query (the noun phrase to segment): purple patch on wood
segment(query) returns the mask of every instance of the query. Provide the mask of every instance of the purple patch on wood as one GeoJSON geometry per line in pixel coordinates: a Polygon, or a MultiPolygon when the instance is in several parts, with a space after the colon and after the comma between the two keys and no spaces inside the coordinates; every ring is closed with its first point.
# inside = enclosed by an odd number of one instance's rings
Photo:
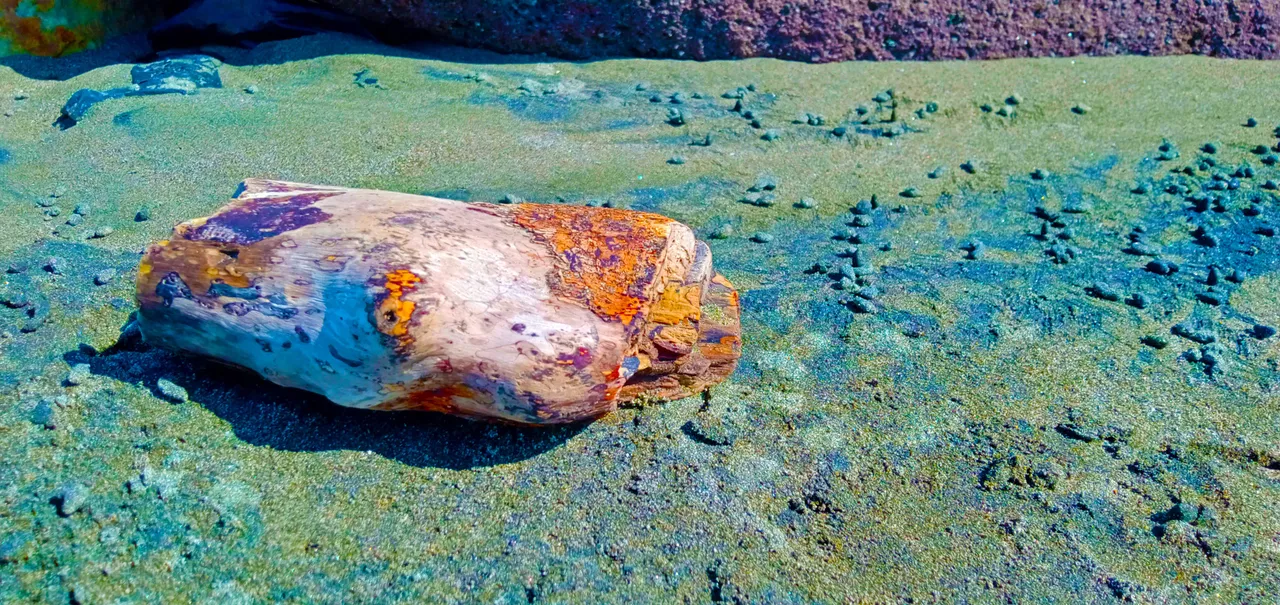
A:
{"type": "Polygon", "coordinates": [[[338,192],[313,192],[282,198],[265,198],[253,199],[210,218],[204,224],[188,233],[185,238],[194,241],[213,241],[235,244],[251,244],[312,224],[327,220],[331,215],[311,205],[321,200],[341,194],[338,192]]]}

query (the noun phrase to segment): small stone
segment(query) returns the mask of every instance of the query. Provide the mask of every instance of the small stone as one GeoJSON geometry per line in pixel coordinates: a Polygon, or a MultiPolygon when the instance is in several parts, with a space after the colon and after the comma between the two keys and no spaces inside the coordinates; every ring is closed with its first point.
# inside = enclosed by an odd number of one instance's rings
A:
{"type": "Polygon", "coordinates": [[[1171,261],[1157,259],[1149,262],[1146,266],[1147,271],[1160,275],[1171,275],[1179,270],[1179,266],[1175,263],[1171,261]]]}
{"type": "Polygon", "coordinates": [[[24,293],[19,290],[0,292],[0,304],[11,309],[18,309],[26,307],[30,304],[30,300],[24,293]]]}
{"type": "Polygon", "coordinates": [[[870,200],[864,200],[860,200],[849,210],[856,215],[870,215],[875,208],[870,200]]]}
{"type": "Polygon", "coordinates": [[[10,274],[18,274],[26,272],[29,266],[25,261],[14,261],[7,267],[6,272],[10,274]]]}
{"type": "Polygon", "coordinates": [[[91,208],[89,204],[82,203],[76,205],[73,211],[75,215],[76,214],[82,216],[89,216],[91,208]]]}
{"type": "Polygon", "coordinates": [[[831,135],[838,137],[842,137],[847,134],[848,128],[844,126],[837,126],[831,130],[831,135]]]}
{"type": "Polygon", "coordinates": [[[757,243],[769,243],[773,241],[774,237],[773,235],[765,232],[756,232],[749,238],[753,241],[757,243]]]}
{"type": "Polygon", "coordinates": [[[1085,104],[1077,104],[1071,108],[1071,111],[1076,114],[1081,115],[1087,114],[1091,111],[1091,107],[1085,104]]]}
{"type": "Polygon", "coordinates": [[[795,205],[796,208],[807,209],[811,209],[816,207],[817,203],[813,198],[801,198],[795,205]]]}
{"type": "Polygon", "coordinates": [[[642,92],[648,90],[650,86],[650,84],[646,82],[638,82],[635,86],[634,90],[642,92]]]}
{"type": "Polygon", "coordinates": [[[708,235],[709,238],[714,239],[726,239],[732,236],[734,232],[733,225],[725,224],[713,229],[708,235]]]}
{"type": "Polygon", "coordinates": [[[1205,144],[1201,147],[1201,151],[1208,154],[1216,154],[1218,150],[1218,145],[1214,143],[1210,142],[1205,144]]]}
{"type": "Polygon", "coordinates": [[[993,105],[986,103],[979,105],[980,110],[985,113],[990,113],[993,109],[993,105]]]}
{"type": "Polygon", "coordinates": [[[1096,282],[1087,289],[1088,293],[1093,296],[1100,299],[1110,301],[1119,301],[1121,298],[1121,294],[1117,289],[1110,285],[1103,282],[1096,282]]]}
{"type": "Polygon", "coordinates": [[[964,171],[969,174],[974,174],[977,172],[978,168],[976,161],[972,160],[968,160],[960,164],[960,168],[964,171]]]}
{"type": "Polygon", "coordinates": [[[1089,199],[1082,198],[1068,200],[1062,204],[1062,212],[1077,214],[1086,213],[1092,210],[1093,206],[1092,202],[1089,199]]]}
{"type": "Polygon", "coordinates": [[[244,90],[245,93],[252,95],[259,93],[259,87],[256,85],[248,85],[244,90]]]}
{"type": "Polygon", "coordinates": [[[1014,93],[1005,99],[1005,103],[1014,106],[1019,105],[1023,102],[1023,98],[1019,93],[1014,93]]]}
{"type": "Polygon", "coordinates": [[[757,178],[755,182],[748,188],[748,192],[772,191],[777,189],[778,185],[776,179],[770,176],[765,175],[757,178]]]}
{"type": "Polygon", "coordinates": [[[77,483],[70,483],[60,488],[53,496],[52,501],[56,503],[59,515],[66,517],[76,513],[83,509],[87,503],[90,495],[89,489],[81,484],[77,483]]]}
{"type": "Polygon", "coordinates": [[[1145,309],[1149,304],[1149,300],[1147,296],[1141,293],[1136,293],[1124,301],[1129,305],[1139,309],[1145,309]]]}
{"type": "Polygon", "coordinates": [[[667,123],[673,126],[681,126],[686,124],[685,116],[679,108],[672,107],[667,109],[667,117],[666,119],[667,123]]]}
{"type": "Polygon", "coordinates": [[[683,156],[676,155],[678,156],[673,156],[667,160],[667,164],[678,165],[682,165],[686,163],[686,158],[683,156]]]}
{"type": "Polygon", "coordinates": [[[101,271],[94,275],[94,284],[101,286],[109,283],[116,277],[116,270],[109,268],[101,271]]]}
{"type": "Polygon", "coordinates": [[[186,389],[178,385],[167,379],[162,378],[157,381],[157,389],[162,398],[174,403],[183,403],[188,401],[189,397],[186,389]]]}
{"type": "Polygon", "coordinates": [[[1229,297],[1228,293],[1216,291],[1211,288],[1210,290],[1203,292],[1197,294],[1197,298],[1200,302],[1214,306],[1219,306],[1227,304],[1229,297]]]}
{"type": "Polygon", "coordinates": [[[65,224],[72,227],[77,226],[82,223],[82,215],[77,214],[73,214],[66,220],[65,224]]]}
{"type": "Polygon", "coordinates": [[[860,298],[855,298],[846,302],[853,312],[861,314],[874,314],[877,310],[876,306],[871,301],[860,298]]]}
{"type": "Polygon", "coordinates": [[[84,363],[74,364],[64,380],[67,385],[74,386],[79,386],[89,381],[92,376],[91,365],[84,363]]]}
{"type": "Polygon", "coordinates": [[[686,101],[684,94],[680,92],[676,92],[670,95],[668,99],[670,104],[684,104],[686,101]]]}
{"type": "Polygon", "coordinates": [[[995,111],[995,114],[1002,117],[1009,117],[1014,115],[1015,111],[1013,107],[1008,105],[1004,105],[999,108],[995,111]]]}
{"type": "Polygon", "coordinates": [[[981,260],[985,255],[986,251],[986,247],[983,242],[976,240],[972,240],[961,247],[967,252],[965,258],[969,260],[981,260]]]}
{"type": "Polygon", "coordinates": [[[907,198],[916,198],[921,197],[920,192],[914,187],[908,187],[900,192],[900,196],[907,198]]]}
{"type": "Polygon", "coordinates": [[[1149,188],[1147,184],[1143,183],[1137,183],[1131,190],[1132,193],[1141,195],[1149,193],[1149,188]]]}
{"type": "Polygon", "coordinates": [[[1267,339],[1273,336],[1277,333],[1277,329],[1268,325],[1260,324],[1255,324],[1252,328],[1252,335],[1259,340],[1267,339]]]}
{"type": "Polygon", "coordinates": [[[1258,121],[1252,117],[1248,117],[1244,123],[1244,126],[1250,128],[1256,127],[1258,125],[1258,121]]]}
{"type": "Polygon", "coordinates": [[[928,178],[933,179],[937,179],[944,175],[946,171],[946,166],[939,166],[934,169],[927,174],[928,178]]]}
{"type": "Polygon", "coordinates": [[[1182,322],[1171,327],[1171,333],[1175,335],[1192,341],[1201,344],[1208,344],[1216,341],[1216,335],[1210,330],[1204,329],[1187,322],[1182,322]]]}
{"type": "Polygon", "coordinates": [[[138,209],[135,215],[135,222],[144,222],[150,220],[151,216],[151,208],[147,206],[143,206],[138,209]]]}
{"type": "Polygon", "coordinates": [[[113,227],[107,226],[103,226],[96,228],[92,235],[93,238],[98,239],[104,238],[110,236],[114,231],[113,227]]]}
{"type": "Polygon", "coordinates": [[[524,203],[524,200],[520,197],[516,195],[512,194],[506,194],[498,200],[498,203],[503,204],[519,204],[524,203]]]}
{"type": "Polygon", "coordinates": [[[1208,274],[1205,283],[1210,286],[1214,286],[1220,284],[1220,273],[1218,267],[1215,265],[1211,265],[1208,270],[1208,274]]]}
{"type": "Polygon", "coordinates": [[[775,140],[781,136],[780,132],[776,129],[767,129],[761,138],[766,141],[771,141],[775,140]]]}
{"type": "Polygon", "coordinates": [[[29,418],[32,423],[47,429],[52,429],[56,428],[56,411],[54,406],[49,400],[42,400],[31,411],[29,418]]]}
{"type": "Polygon", "coordinates": [[[1159,335],[1149,335],[1142,338],[1143,344],[1158,350],[1166,348],[1169,344],[1167,339],[1159,335]]]}

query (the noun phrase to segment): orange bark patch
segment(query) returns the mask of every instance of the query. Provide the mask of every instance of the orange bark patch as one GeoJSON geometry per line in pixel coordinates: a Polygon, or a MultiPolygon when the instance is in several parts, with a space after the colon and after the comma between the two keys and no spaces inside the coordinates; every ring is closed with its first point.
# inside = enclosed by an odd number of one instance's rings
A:
{"type": "Polygon", "coordinates": [[[372,409],[387,411],[426,411],[448,413],[456,411],[455,398],[474,399],[478,396],[476,392],[468,386],[459,384],[446,386],[424,391],[412,392],[401,398],[376,405],[372,409]]]}
{"type": "Polygon", "coordinates": [[[400,340],[402,348],[413,340],[408,334],[408,328],[416,304],[403,299],[404,294],[415,289],[422,279],[407,269],[398,269],[387,273],[383,286],[386,292],[378,304],[376,322],[379,331],[400,340]]]}
{"type": "Polygon", "coordinates": [[[513,222],[534,234],[537,239],[550,246],[559,257],[559,267],[552,279],[552,288],[557,294],[584,304],[600,317],[628,324],[648,306],[648,292],[658,275],[672,220],[658,215],[613,209],[531,204],[519,204],[512,209],[513,222]]]}

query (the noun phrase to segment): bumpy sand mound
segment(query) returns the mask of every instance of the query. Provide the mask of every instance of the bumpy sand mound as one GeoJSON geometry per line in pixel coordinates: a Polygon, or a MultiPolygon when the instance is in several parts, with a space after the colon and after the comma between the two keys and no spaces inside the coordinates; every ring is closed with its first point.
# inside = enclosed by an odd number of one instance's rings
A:
{"type": "Polygon", "coordinates": [[[1160,55],[1193,53],[1227,57],[1276,58],[1279,35],[1273,21],[1280,12],[1277,0],[1230,2],[1156,2],[1128,0],[1046,2],[1023,0],[940,0],[926,3],[901,0],[719,0],[448,0],[387,2],[363,0],[318,0],[389,26],[407,27],[460,43],[504,51],[574,57],[631,56],[713,59],[765,56],[820,62],[853,59],[962,59],[1040,56],[1142,54],[1160,55]]]}

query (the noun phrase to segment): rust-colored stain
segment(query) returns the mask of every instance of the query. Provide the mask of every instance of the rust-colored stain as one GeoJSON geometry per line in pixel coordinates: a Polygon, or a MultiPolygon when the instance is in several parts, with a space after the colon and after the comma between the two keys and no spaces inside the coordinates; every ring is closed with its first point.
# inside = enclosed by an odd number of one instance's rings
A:
{"type": "Polygon", "coordinates": [[[599,316],[607,320],[629,324],[647,305],[646,292],[657,276],[669,228],[674,221],[659,215],[615,209],[533,204],[519,204],[512,208],[512,220],[552,248],[559,257],[560,265],[551,285],[556,293],[584,304],[599,316]]]}
{"type": "Polygon", "coordinates": [[[408,335],[409,324],[415,307],[415,303],[403,299],[404,294],[415,289],[422,279],[407,269],[397,269],[387,273],[382,286],[387,293],[379,301],[377,308],[377,326],[380,332],[396,338],[406,345],[412,339],[408,335]]]}
{"type": "Polygon", "coordinates": [[[468,386],[460,384],[454,384],[423,391],[416,391],[410,388],[404,397],[379,404],[370,409],[389,411],[426,411],[446,413],[457,413],[455,398],[470,399],[476,399],[479,395],[468,386]]]}

